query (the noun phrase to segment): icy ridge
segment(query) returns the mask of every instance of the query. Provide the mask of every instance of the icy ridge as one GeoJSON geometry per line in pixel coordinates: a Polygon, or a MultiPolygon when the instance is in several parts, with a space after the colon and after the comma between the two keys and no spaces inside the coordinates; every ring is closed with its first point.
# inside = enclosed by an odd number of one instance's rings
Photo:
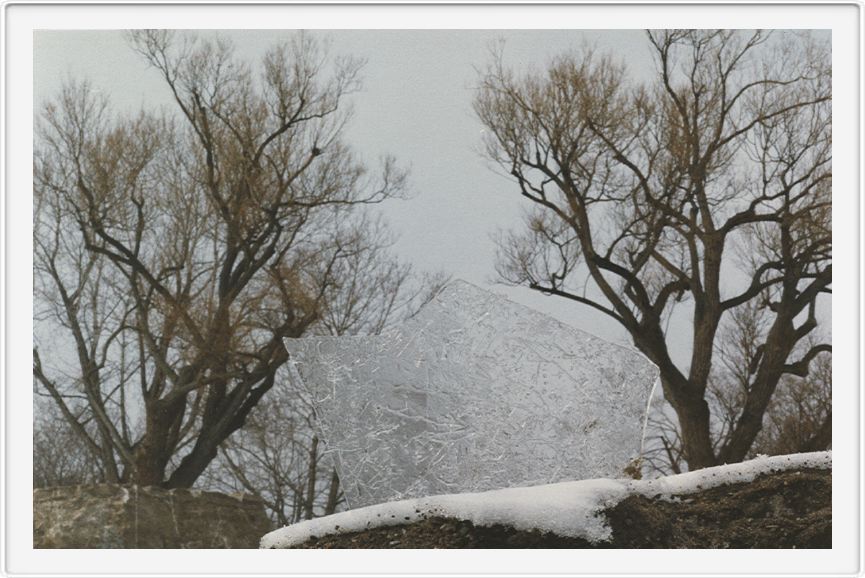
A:
{"type": "Polygon", "coordinates": [[[300,544],[313,537],[359,531],[379,527],[409,524],[427,517],[436,516],[467,520],[478,526],[502,524],[521,530],[535,529],[567,537],[582,538],[592,542],[608,540],[612,535],[602,510],[613,506],[629,496],[666,497],[692,493],[724,485],[750,482],[762,474],[800,469],[831,469],[832,453],[827,451],[777,456],[762,456],[746,462],[719,466],[681,474],[646,480],[593,479],[529,487],[510,488],[476,493],[453,494],[384,503],[348,511],[291,525],[267,534],[261,539],[260,548],[285,548],[300,544]]]}

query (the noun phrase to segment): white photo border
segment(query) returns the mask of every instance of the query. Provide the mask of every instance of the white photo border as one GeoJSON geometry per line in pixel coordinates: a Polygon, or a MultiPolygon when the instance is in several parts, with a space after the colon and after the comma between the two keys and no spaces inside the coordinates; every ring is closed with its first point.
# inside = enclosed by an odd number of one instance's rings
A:
{"type": "Polygon", "coordinates": [[[91,3],[7,2],[2,5],[3,55],[1,107],[3,111],[2,212],[4,230],[0,271],[3,333],[0,365],[2,369],[3,448],[0,457],[3,523],[0,569],[3,575],[98,576],[251,576],[300,575],[332,576],[411,575],[425,576],[700,575],[820,575],[853,576],[862,574],[862,420],[861,371],[862,195],[862,3],[854,2],[602,3],[291,3],[91,3]],[[270,550],[266,551],[226,550],[36,550],[32,548],[32,375],[32,251],[33,31],[52,29],[190,28],[209,29],[348,29],[517,29],[624,29],[643,28],[799,28],[833,30],[833,182],[833,244],[840,264],[833,287],[833,372],[837,386],[833,392],[833,548],[828,550],[629,550],[626,554],[608,550],[270,550]]]}

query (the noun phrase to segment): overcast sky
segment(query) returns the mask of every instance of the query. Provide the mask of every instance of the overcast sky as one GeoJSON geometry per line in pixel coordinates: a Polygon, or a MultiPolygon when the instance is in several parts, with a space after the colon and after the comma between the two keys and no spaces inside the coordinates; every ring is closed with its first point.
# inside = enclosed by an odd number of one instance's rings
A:
{"type": "MultiPolygon", "coordinates": [[[[373,165],[382,154],[393,154],[401,164],[410,168],[412,199],[387,203],[383,210],[399,237],[394,250],[421,270],[445,270],[455,276],[499,292],[605,338],[628,344],[624,333],[599,314],[556,298],[542,297],[530,291],[490,285],[494,280],[495,245],[490,237],[498,230],[519,225],[521,203],[515,183],[497,174],[480,153],[482,127],[472,112],[473,87],[477,84],[477,69],[487,62],[491,44],[504,38],[507,61],[517,67],[541,67],[553,55],[591,43],[614,52],[636,71],[652,69],[643,31],[557,31],[553,30],[489,31],[333,30],[314,33],[330,40],[332,54],[349,54],[365,58],[363,91],[351,97],[355,112],[346,139],[373,165]]],[[[171,103],[170,96],[160,78],[126,44],[121,31],[45,31],[34,34],[34,93],[37,104],[57,93],[64,79],[88,79],[109,97],[115,107],[128,110],[171,103]]],[[[284,40],[293,31],[255,31],[221,31],[233,39],[240,57],[256,61],[269,46],[284,40]]]]}
{"type": "MultiPolygon", "coordinates": [[[[515,184],[495,171],[480,153],[482,127],[473,115],[472,103],[478,68],[487,63],[491,44],[502,38],[505,42],[505,59],[509,64],[522,69],[542,67],[550,57],[589,43],[622,59],[635,77],[650,75],[654,67],[643,31],[526,30],[522,31],[466,30],[436,31],[394,30],[338,30],[314,33],[331,41],[333,54],[348,54],[366,58],[363,91],[352,97],[355,113],[346,138],[372,165],[381,155],[392,154],[411,171],[412,199],[390,202],[382,209],[399,237],[395,250],[420,270],[441,270],[503,294],[606,339],[631,345],[624,331],[606,317],[580,305],[517,288],[495,285],[495,245],[490,236],[499,230],[519,226],[522,202],[515,184]]],[[[65,78],[88,79],[109,97],[116,108],[129,110],[172,103],[159,75],[126,45],[121,31],[45,31],[34,34],[34,75],[36,104],[56,94],[65,78]]],[[[293,31],[221,31],[235,42],[239,57],[254,60],[293,31]]],[[[671,326],[671,333],[682,333],[677,359],[688,358],[689,326],[682,322],[671,326]]]]}

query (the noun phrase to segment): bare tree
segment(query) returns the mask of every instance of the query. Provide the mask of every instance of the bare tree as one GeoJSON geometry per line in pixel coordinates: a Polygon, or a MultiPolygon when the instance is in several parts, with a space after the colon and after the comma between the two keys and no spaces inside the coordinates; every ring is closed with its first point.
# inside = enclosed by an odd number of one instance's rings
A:
{"type": "Polygon", "coordinates": [[[302,394],[291,387],[283,374],[280,381],[269,396],[267,403],[260,404],[251,414],[245,427],[223,443],[218,458],[213,461],[201,481],[208,487],[223,491],[251,493],[261,498],[275,527],[280,527],[319,515],[334,512],[342,499],[338,479],[330,469],[320,468],[322,456],[313,424],[314,414],[312,407],[302,394]]]}
{"type": "MultiPolygon", "coordinates": [[[[252,411],[245,427],[223,442],[220,453],[208,469],[203,480],[204,485],[223,491],[244,491],[261,497],[273,523],[282,526],[336,512],[345,502],[338,474],[327,456],[326,444],[319,438],[314,407],[306,391],[295,389],[284,369],[279,372],[276,383],[267,400],[252,411]]],[[[442,273],[417,275],[384,249],[390,238],[380,227],[363,227],[382,245],[366,242],[348,259],[341,263],[336,279],[323,303],[324,311],[310,333],[338,335],[378,334],[387,326],[412,316],[446,284],[450,278],[442,273]]]]}
{"type": "Polygon", "coordinates": [[[590,50],[557,57],[545,71],[518,75],[505,67],[499,53],[483,75],[474,108],[487,129],[486,154],[515,180],[523,197],[531,202],[525,232],[502,238],[499,271],[504,280],[594,308],[626,328],[637,348],[660,367],[664,396],[676,412],[685,460],[691,469],[744,459],[757,437],[774,392],[785,375],[806,376],[815,357],[832,349],[829,343],[817,343],[799,354],[797,349],[818,325],[817,299],[831,291],[831,65],[828,45],[805,35],[756,32],[674,30],[648,33],[648,45],[658,66],[653,82],[630,81],[625,67],[590,50]],[[747,384],[733,423],[721,447],[714,447],[708,394],[719,330],[734,321],[738,309],[751,307],[764,318],[743,368],[747,384]],[[692,320],[690,359],[685,365],[675,363],[666,326],[676,306],[692,320]]]}
{"type": "Polygon", "coordinates": [[[753,453],[773,455],[832,449],[831,368],[831,355],[825,354],[815,359],[815,369],[805,378],[787,375],[780,385],[767,411],[764,427],[758,436],[752,449],[753,453]]]}
{"type": "Polygon", "coordinates": [[[334,264],[332,274],[338,281],[330,285],[323,301],[321,314],[310,331],[319,334],[338,336],[345,335],[378,335],[386,326],[403,321],[412,316],[448,283],[450,276],[441,271],[416,273],[410,264],[402,262],[388,251],[393,242],[393,237],[378,218],[372,222],[362,221],[357,229],[358,239],[355,250],[347,253],[346,257],[334,264]]]}
{"type": "MultiPolygon", "coordinates": [[[[805,378],[786,373],[779,383],[763,418],[763,426],[746,457],[750,458],[760,455],[779,455],[832,449],[831,354],[823,354],[814,359],[811,371],[805,378]]],[[[666,403],[654,408],[649,420],[649,428],[644,455],[644,464],[649,472],[664,475],[684,471],[684,449],[677,421],[666,403]]],[[[714,374],[707,390],[707,401],[712,411],[712,432],[713,448],[719,448],[729,441],[748,392],[729,374],[721,371],[714,374]]]]}
{"type": "Polygon", "coordinates": [[[380,202],[405,191],[405,175],[387,158],[379,176],[374,178],[340,138],[348,116],[344,98],[359,86],[360,61],[350,58],[330,58],[313,38],[302,34],[266,53],[258,69],[235,58],[231,44],[221,38],[178,37],[167,31],[134,31],[130,43],[158,72],[174,100],[176,110],[125,117],[111,112],[106,101],[85,83],[68,87],[45,108],[37,133],[34,182],[35,194],[34,237],[41,334],[67,336],[75,356],[46,355],[42,337],[34,348],[34,378],[58,405],[71,427],[104,466],[107,480],[180,487],[191,487],[217,453],[221,443],[243,426],[248,415],[275,382],[277,369],[288,359],[282,338],[299,336],[322,319],[324,302],[344,261],[352,259],[361,237],[353,208],[380,202]]]}
{"type": "Polygon", "coordinates": [[[55,403],[40,401],[36,405],[37,410],[34,427],[33,448],[33,488],[101,483],[105,481],[105,473],[101,468],[101,463],[88,449],[60,413],[55,403]]]}

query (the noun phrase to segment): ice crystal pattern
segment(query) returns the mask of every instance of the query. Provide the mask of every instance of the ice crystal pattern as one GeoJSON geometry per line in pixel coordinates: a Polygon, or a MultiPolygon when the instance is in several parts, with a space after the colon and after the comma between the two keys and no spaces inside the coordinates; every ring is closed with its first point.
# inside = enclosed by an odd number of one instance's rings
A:
{"type": "Polygon", "coordinates": [[[373,337],[316,337],[285,340],[292,360],[291,378],[302,382],[313,398],[322,438],[334,462],[351,509],[392,500],[602,477],[622,477],[622,470],[639,454],[648,403],[658,369],[638,352],[608,342],[463,281],[453,281],[410,320],[373,337]]]}

